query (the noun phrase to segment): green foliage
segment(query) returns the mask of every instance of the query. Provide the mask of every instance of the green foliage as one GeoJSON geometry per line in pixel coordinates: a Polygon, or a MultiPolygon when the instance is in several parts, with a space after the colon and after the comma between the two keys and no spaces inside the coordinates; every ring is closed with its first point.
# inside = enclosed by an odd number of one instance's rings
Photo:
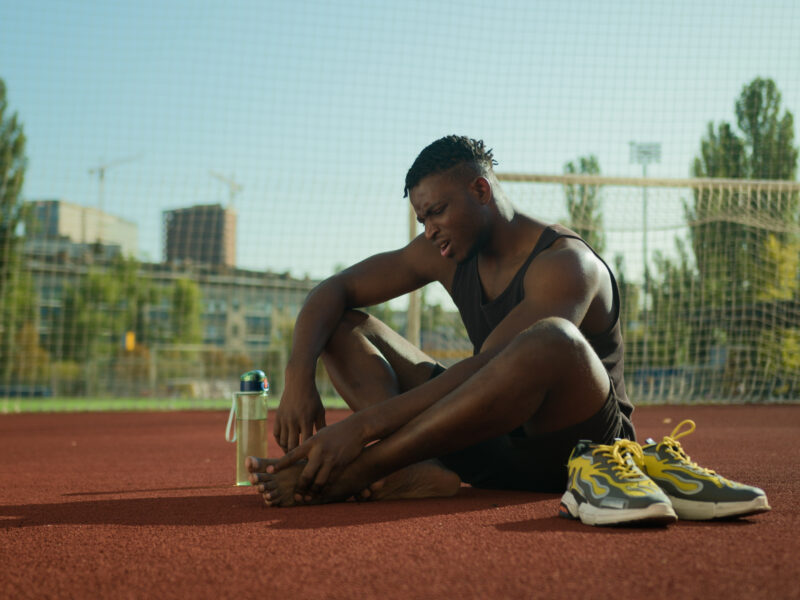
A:
{"type": "Polygon", "coordinates": [[[171,294],[171,310],[170,315],[171,319],[172,343],[189,344],[201,344],[203,337],[202,318],[202,294],[198,284],[189,279],[182,278],[176,280],[173,286],[171,294]]]}
{"type": "Polygon", "coordinates": [[[26,140],[22,125],[18,121],[17,114],[6,115],[8,108],[5,83],[0,78],[0,249],[3,266],[7,265],[11,257],[9,253],[15,249],[19,242],[18,227],[24,221],[25,209],[21,195],[27,163],[25,152],[26,140]]]}
{"type": "MultiPolygon", "coordinates": [[[[687,209],[696,261],[710,301],[719,303],[732,294],[744,301],[752,301],[757,291],[755,279],[765,265],[767,237],[772,229],[781,243],[792,242],[786,231],[786,223],[798,223],[798,197],[796,193],[757,190],[743,191],[702,188],[695,193],[694,205],[687,209]]],[[[709,124],[707,135],[701,142],[700,155],[695,160],[692,174],[699,177],[795,180],[797,171],[798,149],[794,144],[793,117],[789,111],[781,112],[781,96],[773,80],[757,78],[744,87],[735,105],[739,134],[729,123],[721,122],[715,132],[713,124],[709,124]]]]}
{"type": "MultiPolygon", "coordinates": [[[[605,249],[605,235],[603,229],[603,220],[600,208],[600,185],[572,185],[565,185],[565,191],[569,221],[566,225],[577,233],[601,255],[605,249]]],[[[587,157],[580,157],[576,163],[570,162],[565,165],[564,170],[565,174],[599,175],[601,171],[599,163],[596,157],[592,155],[587,157]]]]}
{"type": "MultiPolygon", "coordinates": [[[[697,270],[697,307],[675,307],[695,316],[692,361],[701,362],[712,345],[722,345],[729,351],[725,377],[731,381],[731,389],[743,390],[746,379],[752,389],[764,381],[792,369],[791,351],[798,337],[798,324],[775,328],[775,315],[782,310],[779,304],[796,302],[800,293],[797,276],[799,241],[797,236],[800,204],[797,192],[766,190],[753,186],[741,190],[727,186],[705,186],[696,190],[692,207],[685,206],[697,270]]],[[[758,78],[745,85],[735,103],[736,127],[724,121],[716,127],[710,123],[691,172],[697,177],[767,180],[794,180],[797,174],[798,148],[794,143],[793,115],[781,109],[781,95],[773,80],[758,78]]],[[[663,264],[668,273],[683,265],[663,264]]]]}
{"type": "Polygon", "coordinates": [[[690,364],[697,342],[696,336],[702,331],[693,322],[692,316],[697,314],[697,295],[696,290],[699,286],[698,276],[691,263],[685,244],[676,239],[677,260],[667,259],[661,252],[656,252],[654,258],[655,273],[650,289],[653,317],[648,325],[648,338],[653,351],[649,355],[650,366],[669,366],[690,364]]]}
{"type": "Polygon", "coordinates": [[[51,351],[54,355],[80,362],[88,361],[103,356],[114,356],[126,332],[131,331],[135,333],[137,346],[146,345],[158,341],[147,316],[148,307],[161,299],[159,291],[150,279],[139,274],[139,263],[134,258],[115,258],[109,267],[94,267],[76,284],[64,291],[63,335],[53,339],[51,351]]]}
{"type": "Polygon", "coordinates": [[[26,138],[16,113],[9,116],[5,82],[0,78],[0,378],[6,380],[18,370],[14,357],[19,358],[19,352],[14,348],[18,337],[23,330],[29,333],[35,322],[35,300],[31,278],[22,267],[20,227],[25,221],[25,206],[21,195],[27,163],[25,152],[26,138]]]}
{"type": "Polygon", "coordinates": [[[640,304],[641,290],[640,286],[633,282],[628,281],[625,275],[624,257],[621,253],[614,256],[614,270],[620,295],[621,308],[620,313],[620,320],[623,331],[627,336],[627,331],[631,324],[639,320],[640,311],[640,304]]]}
{"type": "Polygon", "coordinates": [[[781,115],[781,95],[772,79],[757,78],[744,88],[735,106],[738,126],[742,132],[747,155],[746,166],[746,177],[753,179],[795,180],[797,171],[798,149],[794,144],[793,114],[787,111],[781,115]]]}
{"type": "MultiPolygon", "coordinates": [[[[687,209],[687,217],[690,223],[693,249],[708,301],[720,305],[733,296],[741,302],[752,302],[758,293],[757,278],[769,264],[768,236],[772,233],[781,244],[793,242],[785,225],[798,222],[798,198],[796,193],[769,191],[744,191],[704,188],[696,191],[693,206],[687,209]]],[[[798,147],[794,146],[793,117],[789,111],[781,112],[781,96],[773,80],[757,78],[744,87],[735,105],[739,133],[728,123],[720,123],[716,131],[709,123],[707,135],[701,142],[701,151],[694,164],[693,173],[697,177],[794,180],[797,172],[798,147]]]]}

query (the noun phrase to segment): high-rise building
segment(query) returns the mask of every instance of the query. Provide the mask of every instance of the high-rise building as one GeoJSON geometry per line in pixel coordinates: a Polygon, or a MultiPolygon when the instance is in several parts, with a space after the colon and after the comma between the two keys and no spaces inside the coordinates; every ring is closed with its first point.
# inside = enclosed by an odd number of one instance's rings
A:
{"type": "Polygon", "coordinates": [[[136,224],[92,207],[83,206],[58,199],[52,200],[35,200],[28,203],[30,210],[26,221],[25,240],[29,251],[47,254],[67,251],[73,253],[86,246],[100,244],[126,256],[135,256],[137,252],[137,243],[138,229],[136,224]]]}
{"type": "Polygon", "coordinates": [[[189,262],[201,264],[236,266],[236,214],[232,208],[225,208],[219,204],[213,205],[199,205],[164,212],[165,252],[166,261],[170,263],[182,263],[189,262]]]}

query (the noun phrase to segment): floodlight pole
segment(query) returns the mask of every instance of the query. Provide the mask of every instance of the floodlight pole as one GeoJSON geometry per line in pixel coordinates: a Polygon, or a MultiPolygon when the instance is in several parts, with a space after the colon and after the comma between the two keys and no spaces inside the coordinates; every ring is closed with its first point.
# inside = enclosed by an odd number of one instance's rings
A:
{"type": "MultiPolygon", "coordinates": [[[[649,273],[647,240],[648,236],[647,199],[647,187],[643,185],[643,232],[642,243],[643,265],[643,275],[644,281],[643,285],[642,344],[642,366],[645,367],[648,363],[648,333],[647,329],[649,289],[650,277],[649,273]]],[[[630,162],[640,164],[643,170],[643,178],[647,178],[647,164],[660,162],[661,148],[660,143],[639,143],[630,141],[630,162]]]]}

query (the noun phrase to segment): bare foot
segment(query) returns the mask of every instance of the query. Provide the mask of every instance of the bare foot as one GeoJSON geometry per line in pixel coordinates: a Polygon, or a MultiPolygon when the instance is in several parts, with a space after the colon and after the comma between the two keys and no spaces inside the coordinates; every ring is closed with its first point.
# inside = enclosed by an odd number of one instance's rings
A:
{"type": "Polygon", "coordinates": [[[246,464],[251,474],[250,481],[257,486],[268,506],[286,507],[301,504],[316,504],[343,501],[357,494],[361,500],[378,500],[424,498],[453,496],[459,491],[461,482],[457,475],[433,462],[422,462],[402,469],[370,485],[361,480],[351,471],[349,477],[347,470],[335,481],[324,488],[321,494],[301,497],[295,491],[297,481],[305,465],[304,460],[278,472],[268,473],[267,468],[276,463],[278,459],[258,459],[254,457],[248,457],[246,464]]]}
{"type": "Polygon", "coordinates": [[[360,493],[359,500],[378,500],[411,499],[438,497],[448,497],[457,494],[461,485],[461,481],[457,474],[442,467],[432,461],[425,461],[404,468],[374,483],[360,493]]]}
{"type": "MultiPolygon", "coordinates": [[[[245,464],[250,474],[250,482],[258,489],[267,505],[272,506],[287,507],[299,503],[299,499],[295,499],[295,485],[307,461],[302,460],[277,472],[268,473],[267,468],[274,465],[279,459],[247,457],[245,464]]],[[[314,503],[314,498],[307,496],[306,504],[314,503]]]]}

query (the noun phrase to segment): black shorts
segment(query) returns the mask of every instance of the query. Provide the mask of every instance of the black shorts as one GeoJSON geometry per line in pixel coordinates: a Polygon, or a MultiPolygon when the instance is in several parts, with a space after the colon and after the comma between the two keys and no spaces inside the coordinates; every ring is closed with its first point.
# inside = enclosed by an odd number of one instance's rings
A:
{"type": "MultiPolygon", "coordinates": [[[[509,433],[476,444],[438,458],[439,464],[458,474],[462,481],[478,488],[515,490],[558,493],[564,491],[567,481],[567,464],[570,453],[579,440],[584,439],[603,444],[611,444],[617,438],[635,439],[635,431],[629,419],[621,413],[612,382],[610,393],[603,407],[594,415],[585,421],[561,430],[529,437],[521,427],[509,433]]],[[[432,376],[439,374],[444,370],[436,367],[432,376]]]]}

